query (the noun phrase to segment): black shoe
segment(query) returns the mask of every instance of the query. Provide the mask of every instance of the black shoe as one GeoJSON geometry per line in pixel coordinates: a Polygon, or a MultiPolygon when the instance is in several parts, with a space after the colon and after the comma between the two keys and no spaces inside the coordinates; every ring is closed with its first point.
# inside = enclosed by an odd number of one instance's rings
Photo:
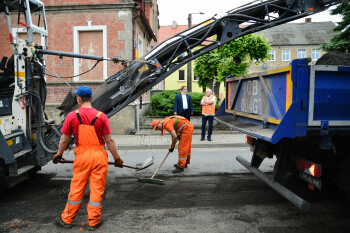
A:
{"type": "Polygon", "coordinates": [[[204,141],[206,139],[202,138],[201,137],[200,141],[204,141]]]}
{"type": "MultiPolygon", "coordinates": [[[[177,167],[177,164],[174,164],[174,167],[177,167]]],[[[187,168],[187,164],[186,163],[185,168],[187,168]]]]}
{"type": "Polygon", "coordinates": [[[207,138],[208,141],[212,141],[210,137],[207,138]]]}
{"type": "Polygon", "coordinates": [[[63,221],[61,217],[60,218],[58,222],[58,225],[64,228],[68,229],[72,227],[72,224],[68,224],[63,221]]]}
{"type": "Polygon", "coordinates": [[[171,172],[175,174],[176,173],[180,173],[184,171],[184,168],[175,167],[177,168],[173,171],[171,172]]]}
{"type": "Polygon", "coordinates": [[[102,219],[97,225],[93,226],[89,226],[89,231],[94,231],[103,224],[103,223],[102,219]]]}

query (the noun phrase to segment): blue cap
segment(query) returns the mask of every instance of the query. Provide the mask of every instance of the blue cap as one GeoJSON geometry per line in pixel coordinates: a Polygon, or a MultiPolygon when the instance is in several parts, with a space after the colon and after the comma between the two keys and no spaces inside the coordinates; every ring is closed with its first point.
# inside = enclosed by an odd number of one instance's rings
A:
{"type": "Polygon", "coordinates": [[[92,91],[88,86],[82,85],[84,86],[81,86],[74,92],[78,94],[77,95],[82,97],[87,96],[92,96],[92,91]]]}

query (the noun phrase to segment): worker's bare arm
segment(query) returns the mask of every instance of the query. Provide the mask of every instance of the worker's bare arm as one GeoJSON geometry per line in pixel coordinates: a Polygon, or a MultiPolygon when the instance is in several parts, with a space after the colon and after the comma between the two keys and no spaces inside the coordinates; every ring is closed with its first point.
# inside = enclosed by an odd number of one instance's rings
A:
{"type": "Polygon", "coordinates": [[[120,157],[117,149],[116,144],[111,134],[105,134],[104,137],[104,139],[108,149],[111,153],[115,160],[119,159],[120,157]]]}
{"type": "Polygon", "coordinates": [[[172,138],[172,143],[171,147],[175,147],[177,140],[177,135],[175,131],[176,130],[172,130],[170,133],[170,134],[172,138]]]}
{"type": "Polygon", "coordinates": [[[61,139],[60,137],[59,148],[57,154],[58,155],[62,155],[64,152],[67,146],[70,139],[70,136],[65,134],[62,134],[61,139]]]}

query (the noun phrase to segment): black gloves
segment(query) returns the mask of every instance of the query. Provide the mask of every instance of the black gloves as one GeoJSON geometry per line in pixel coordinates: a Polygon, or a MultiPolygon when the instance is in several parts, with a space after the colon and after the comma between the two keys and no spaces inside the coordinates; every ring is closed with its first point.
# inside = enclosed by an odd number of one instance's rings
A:
{"type": "Polygon", "coordinates": [[[174,147],[170,146],[169,148],[169,152],[172,153],[174,151],[174,147]]]}

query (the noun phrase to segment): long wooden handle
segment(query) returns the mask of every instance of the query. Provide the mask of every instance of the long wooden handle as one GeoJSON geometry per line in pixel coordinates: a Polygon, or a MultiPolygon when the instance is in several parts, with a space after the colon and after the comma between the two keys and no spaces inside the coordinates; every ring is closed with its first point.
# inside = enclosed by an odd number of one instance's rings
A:
{"type": "MultiPolygon", "coordinates": [[[[137,170],[141,170],[140,167],[132,166],[127,165],[123,164],[123,167],[131,168],[137,170]]],[[[63,160],[59,161],[59,163],[72,163],[75,161],[73,160],[63,160]]],[[[113,165],[116,163],[112,162],[108,162],[109,165],[113,165]]]]}
{"type": "Polygon", "coordinates": [[[166,160],[168,156],[171,152],[169,151],[163,160],[154,173],[151,178],[152,180],[153,178],[156,174],[160,168],[163,164],[165,160],[166,160]]]}

